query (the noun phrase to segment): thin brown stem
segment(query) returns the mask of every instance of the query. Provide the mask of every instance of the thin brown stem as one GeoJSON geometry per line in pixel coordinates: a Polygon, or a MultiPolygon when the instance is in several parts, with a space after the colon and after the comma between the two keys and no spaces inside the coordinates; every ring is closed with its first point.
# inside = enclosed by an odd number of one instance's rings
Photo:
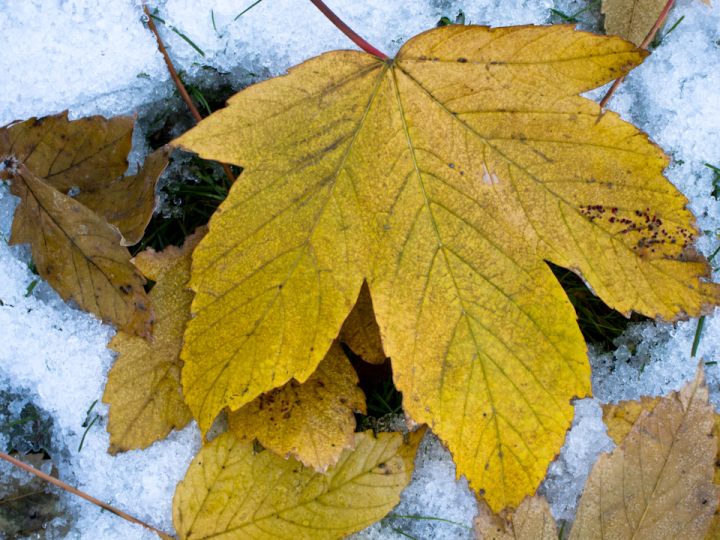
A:
{"type": "MultiPolygon", "coordinates": [[[[668,0],[661,14],[648,34],[639,47],[645,50],[650,43],[651,43],[657,32],[664,23],[668,15],[669,11],[673,5],[675,0],[668,0]]],[[[603,110],[621,83],[625,80],[626,76],[623,76],[616,80],[599,104],[602,110],[603,110]]]]}
{"type": "Polygon", "coordinates": [[[350,39],[364,51],[383,60],[389,60],[388,56],[371,45],[362,38],[327,7],[322,0],[310,0],[324,15],[350,39]]]}
{"type": "MultiPolygon", "coordinates": [[[[184,101],[186,102],[193,116],[198,123],[203,119],[191,99],[176,71],[165,48],[153,19],[146,5],[142,6],[148,19],[147,23],[149,27],[154,34],[158,43],[158,47],[163,56],[169,72],[184,101]]],[[[233,184],[235,179],[228,165],[224,163],[220,163],[226,175],[233,184]]]]}
{"type": "Polygon", "coordinates": [[[57,479],[44,473],[37,469],[12,457],[5,453],[0,451],[0,458],[9,462],[37,476],[42,479],[59,487],[107,510],[130,522],[141,525],[155,533],[164,540],[176,540],[166,534],[107,504],[57,479]]]}

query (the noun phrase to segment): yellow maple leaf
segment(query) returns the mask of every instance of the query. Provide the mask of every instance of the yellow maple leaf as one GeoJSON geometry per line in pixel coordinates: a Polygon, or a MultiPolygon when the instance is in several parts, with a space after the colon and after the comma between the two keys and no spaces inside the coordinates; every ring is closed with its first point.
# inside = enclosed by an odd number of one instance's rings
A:
{"type": "Polygon", "coordinates": [[[307,466],[321,472],[336,464],[344,448],[353,448],[355,441],[354,431],[356,424],[353,412],[366,413],[365,395],[357,386],[358,377],[339,343],[335,342],[314,374],[301,384],[294,380],[257,398],[237,411],[229,413],[230,427],[241,441],[256,439],[267,449],[283,457],[291,455],[307,466]]]}
{"type": "Polygon", "coordinates": [[[190,317],[190,307],[194,294],[184,288],[189,278],[192,251],[207,231],[204,226],[187,238],[181,249],[171,245],[158,254],[151,247],[137,255],[133,262],[144,275],[156,282],[149,295],[156,314],[153,343],[120,330],[107,346],[120,354],[109,373],[102,402],[110,404],[107,430],[111,433],[109,453],[113,454],[137,448],[144,448],[168,435],[173,428],[180,430],[193,418],[183,400],[180,382],[181,363],[179,356],[182,346],[184,328],[190,317]]]}
{"type": "MultiPolygon", "coordinates": [[[[605,17],[606,34],[619,36],[628,40],[639,46],[644,40],[653,27],[667,5],[667,0],[603,0],[601,10],[605,17]]],[[[711,7],[711,0],[700,0],[706,4],[711,7]]]]}
{"type": "Polygon", "coordinates": [[[355,434],[355,451],[345,450],[337,465],[324,474],[304,466],[293,458],[283,459],[268,451],[254,454],[253,445],[240,443],[231,431],[225,432],[203,448],[192,462],[183,481],[178,484],[173,501],[173,522],[180,540],[200,540],[219,537],[236,540],[337,540],[362,529],[384,517],[399,501],[400,492],[407,486],[412,475],[417,447],[425,432],[423,428],[410,434],[406,444],[401,433],[381,433],[375,438],[371,431],[355,434]]]}
{"type": "Polygon", "coordinates": [[[669,540],[679,538],[686,540],[699,540],[704,538],[720,497],[720,486],[713,485],[713,471],[716,459],[717,439],[713,434],[713,407],[708,401],[708,390],[701,365],[695,379],[685,384],[679,392],[672,392],[658,403],[651,412],[642,411],[628,434],[611,454],[602,454],[595,464],[588,478],[569,540],[590,540],[603,538],[669,540]]]}
{"type": "Polygon", "coordinates": [[[391,61],[354,51],[330,52],[291,69],[289,74],[247,88],[173,144],[208,158],[244,167],[244,172],[210,222],[210,232],[194,252],[191,287],[196,293],[183,349],[183,385],[187,403],[204,433],[224,406],[234,410],[293,378],[301,382],[311,375],[333,342],[367,278],[386,354],[392,358],[395,381],[407,413],[417,423],[427,423],[450,448],[459,469],[494,510],[515,506],[534,491],[562,445],[573,415],[570,399],[590,394],[590,369],[573,308],[544,260],[578,271],[610,308],[670,320],[709,312],[719,301],[719,287],[706,282],[711,270],[703,258],[685,250],[698,232],[685,198],[661,175],[668,158],[636,128],[578,95],[627,73],[648,54],[625,41],[574,31],[570,25],[499,28],[448,25],[411,38],[391,61]]]}

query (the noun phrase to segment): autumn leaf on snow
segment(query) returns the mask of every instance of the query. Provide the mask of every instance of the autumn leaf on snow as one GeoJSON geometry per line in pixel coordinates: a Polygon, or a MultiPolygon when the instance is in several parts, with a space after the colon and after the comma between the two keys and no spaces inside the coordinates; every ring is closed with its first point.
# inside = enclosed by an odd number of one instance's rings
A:
{"type": "Polygon", "coordinates": [[[360,530],[384,517],[399,501],[399,495],[409,482],[414,468],[414,458],[425,428],[410,433],[406,444],[401,433],[379,433],[375,439],[371,431],[355,434],[355,451],[345,450],[337,465],[324,474],[304,466],[293,458],[283,459],[266,450],[255,455],[252,444],[240,443],[231,431],[225,432],[203,448],[192,462],[183,481],[178,484],[173,501],[173,522],[180,540],[200,540],[218,537],[239,540],[336,540],[360,530]]]}
{"type": "Polygon", "coordinates": [[[605,538],[662,540],[666,539],[701,540],[705,537],[711,519],[718,505],[720,486],[712,484],[717,448],[717,438],[712,434],[714,423],[712,406],[708,401],[708,391],[701,365],[695,379],[685,384],[679,392],[672,392],[658,403],[651,412],[642,411],[630,431],[612,454],[602,454],[592,469],[580,501],[570,540],[600,539],[605,538]]]}
{"type": "MultiPolygon", "coordinates": [[[[145,165],[136,175],[122,176],[128,166],[127,157],[130,150],[135,117],[131,116],[119,116],[108,119],[100,116],[86,117],[70,122],[66,111],[57,115],[15,123],[0,129],[0,157],[13,157],[26,165],[28,169],[63,194],[68,194],[74,187],[79,193],[74,197],[88,208],[103,216],[123,234],[122,245],[133,245],[139,241],[156,207],[155,184],[166,167],[171,150],[167,147],[162,147],[147,158],[145,165]]],[[[16,211],[13,227],[12,243],[25,243],[27,239],[24,229],[25,223],[22,204],[16,211]]],[[[0,172],[0,177],[9,179],[9,174],[0,172]]]]}
{"type": "Polygon", "coordinates": [[[183,400],[180,381],[181,362],[179,358],[185,325],[189,319],[193,293],[184,288],[190,276],[191,253],[207,231],[204,227],[187,237],[181,249],[171,245],[158,254],[151,247],[136,256],[133,262],[143,274],[156,282],[149,295],[155,310],[154,343],[119,330],[108,346],[120,354],[109,373],[102,402],[110,404],[107,430],[110,434],[110,454],[138,448],[144,449],[154,442],[167,436],[173,428],[180,430],[193,418],[183,400]]]}
{"type": "Polygon", "coordinates": [[[476,540],[558,540],[558,535],[555,524],[548,502],[543,496],[537,496],[531,497],[526,497],[515,512],[505,518],[493,514],[485,500],[481,499],[478,505],[478,514],[474,520],[475,534],[476,540]]]}
{"type": "Polygon", "coordinates": [[[117,227],[123,237],[121,244],[125,246],[131,246],[136,244],[142,239],[145,230],[157,206],[158,199],[155,195],[155,187],[160,176],[167,166],[172,149],[168,146],[163,146],[148,156],[143,167],[138,166],[138,172],[133,175],[121,177],[112,182],[94,189],[88,189],[78,194],[75,198],[83,204],[106,218],[108,222],[117,227]]]}
{"type": "MultiPolygon", "coordinates": [[[[607,35],[616,35],[629,40],[639,46],[649,33],[662,13],[667,4],[667,0],[603,0],[601,10],[605,17],[605,27],[607,35]]],[[[710,0],[702,0],[706,5],[711,6],[710,0]]]]}
{"type": "Polygon", "coordinates": [[[72,297],[81,308],[115,324],[127,332],[150,339],[154,313],[144,289],[145,279],[138,269],[132,264],[128,250],[120,245],[121,234],[104,219],[68,196],[63,194],[29,171],[25,165],[6,160],[11,166],[5,170],[11,173],[11,193],[21,199],[20,205],[23,209],[24,231],[30,244],[38,273],[66,300],[72,297]]]}
{"type": "Polygon", "coordinates": [[[301,383],[311,375],[333,342],[367,278],[385,352],[392,360],[396,386],[403,394],[405,411],[418,423],[427,423],[450,448],[458,468],[495,511],[516,506],[537,487],[563,443],[574,413],[569,400],[590,394],[590,369],[573,308],[545,261],[577,271],[611,308],[669,320],[708,313],[720,298],[705,259],[687,250],[698,233],[686,199],[661,174],[669,159],[641,131],[578,95],[625,74],[648,54],[625,41],[576,31],[569,25],[499,28],[452,26],[431,30],[409,40],[392,60],[385,61],[362,52],[336,50],[289,69],[290,74],[249,87],[172,144],[207,158],[243,166],[244,172],[210,222],[210,231],[194,253],[190,286],[196,294],[182,352],[184,397],[204,433],[224,406],[234,410],[293,378],[301,383]]]}
{"type": "MultiPolygon", "coordinates": [[[[608,427],[608,434],[618,446],[621,443],[643,411],[652,412],[657,404],[662,400],[658,397],[654,398],[646,396],[641,396],[640,401],[633,400],[621,401],[617,404],[601,404],[603,411],[603,420],[608,427]]],[[[711,522],[709,531],[705,538],[707,540],[717,540],[720,536],[720,509],[716,509],[711,522]]],[[[720,446],[715,457],[713,483],[720,486],[720,446]]],[[[716,437],[720,437],[720,414],[713,412],[713,428],[711,434],[716,437]]]]}

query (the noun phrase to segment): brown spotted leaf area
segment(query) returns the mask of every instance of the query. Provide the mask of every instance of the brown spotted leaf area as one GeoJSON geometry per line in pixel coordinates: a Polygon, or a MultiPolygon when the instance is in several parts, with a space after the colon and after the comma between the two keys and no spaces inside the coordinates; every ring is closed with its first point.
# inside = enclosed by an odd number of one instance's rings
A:
{"type": "Polygon", "coordinates": [[[173,428],[180,431],[193,418],[183,400],[180,382],[181,362],[179,358],[185,325],[189,319],[193,293],[185,288],[190,275],[191,253],[207,231],[205,226],[187,238],[181,248],[170,246],[158,254],[151,247],[137,255],[134,260],[136,267],[148,278],[156,282],[149,294],[156,316],[152,342],[120,330],[107,346],[120,354],[109,373],[102,402],[110,404],[107,430],[110,434],[109,453],[114,454],[138,448],[144,449],[154,442],[167,436],[173,428]]]}
{"type": "Polygon", "coordinates": [[[417,448],[425,432],[424,427],[410,434],[406,443],[402,433],[378,433],[376,438],[371,431],[355,434],[355,450],[344,450],[338,464],[324,473],[318,473],[292,458],[284,459],[267,450],[255,454],[252,444],[239,442],[232,431],[225,432],[203,447],[191,464],[183,481],[178,484],[173,501],[173,522],[180,540],[200,540],[213,538],[231,540],[338,540],[366,527],[387,515],[400,501],[400,493],[411,480],[417,448]]]}
{"type": "Polygon", "coordinates": [[[25,223],[23,228],[31,247],[37,271],[65,300],[73,298],[82,309],[116,325],[119,329],[149,339],[155,318],[153,310],[144,289],[145,279],[140,271],[132,264],[128,250],[120,245],[121,236],[115,227],[77,201],[57,190],[28,170],[24,164],[18,163],[4,170],[11,174],[11,193],[21,199],[20,206],[25,223]]]}
{"type": "Polygon", "coordinates": [[[289,74],[251,86],[171,144],[209,158],[245,168],[209,224],[209,232],[194,252],[190,286],[195,293],[183,351],[183,395],[204,434],[225,407],[236,410],[292,379],[302,383],[312,375],[329,350],[367,281],[385,355],[391,358],[395,385],[402,392],[405,411],[415,423],[427,423],[452,452],[458,471],[495,511],[516,507],[534,493],[560,449],[573,417],[572,398],[590,395],[590,368],[573,307],[545,261],[580,272],[600,298],[614,309],[670,320],[711,312],[720,301],[720,287],[709,282],[710,265],[690,250],[698,230],[685,198],[661,173],[670,160],[643,132],[579,95],[626,74],[649,54],[622,39],[577,32],[570,25],[509,27],[449,26],[425,32],[407,41],[394,58],[386,61],[362,52],[336,50],[289,69],[289,74]]]}
{"type": "Polygon", "coordinates": [[[353,412],[367,413],[364,393],[357,387],[358,377],[338,341],[336,341],[311,377],[301,384],[293,380],[283,386],[260,396],[237,411],[228,413],[230,426],[240,441],[251,441],[256,438],[264,447],[282,457],[293,456],[307,466],[321,472],[336,464],[343,450],[354,446],[356,421],[353,412]]]}
{"type": "MultiPolygon", "coordinates": [[[[619,445],[628,433],[643,411],[651,412],[662,398],[655,397],[641,396],[640,401],[632,400],[622,401],[617,404],[602,404],[603,414],[603,420],[608,427],[607,434],[619,445]]],[[[720,507],[714,512],[708,533],[704,540],[720,540],[720,507]]],[[[713,483],[720,486],[720,444],[715,460],[713,483]]],[[[714,411],[712,434],[716,438],[720,437],[720,415],[714,411]]]]}
{"type": "Polygon", "coordinates": [[[558,540],[558,535],[553,517],[547,500],[543,496],[525,497],[515,512],[504,518],[492,513],[487,503],[481,499],[478,506],[478,514],[474,520],[475,536],[476,540],[558,540]]]}
{"type": "Polygon", "coordinates": [[[373,364],[381,364],[385,361],[386,356],[383,350],[380,332],[373,309],[372,300],[368,286],[365,282],[361,289],[356,304],[346,319],[341,329],[338,339],[350,348],[352,352],[367,362],[373,364]]]}
{"type": "Polygon", "coordinates": [[[589,474],[569,540],[631,539],[640,540],[701,540],[705,538],[720,496],[720,487],[712,483],[717,450],[717,439],[713,434],[714,422],[712,405],[708,401],[708,391],[701,365],[695,379],[685,384],[679,392],[672,392],[658,403],[651,412],[642,411],[626,436],[611,454],[602,454],[589,474]]]}

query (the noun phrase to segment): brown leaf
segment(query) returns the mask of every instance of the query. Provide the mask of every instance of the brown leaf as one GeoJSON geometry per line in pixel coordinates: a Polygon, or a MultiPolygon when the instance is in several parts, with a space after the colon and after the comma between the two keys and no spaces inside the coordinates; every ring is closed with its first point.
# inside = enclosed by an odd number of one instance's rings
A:
{"type": "Polygon", "coordinates": [[[141,273],[130,261],[130,253],[119,244],[121,237],[117,229],[78,202],[58,191],[29,171],[25,165],[18,164],[6,170],[11,173],[11,193],[20,197],[25,219],[25,228],[38,272],[65,300],[72,297],[84,311],[88,311],[128,332],[150,338],[155,315],[143,287],[145,280],[141,273]]]}
{"type": "MultiPolygon", "coordinates": [[[[608,427],[608,434],[616,444],[620,444],[631,428],[643,410],[651,412],[661,398],[653,398],[641,395],[641,401],[622,401],[617,404],[602,404],[603,414],[603,420],[608,427]]],[[[720,539],[720,508],[714,513],[706,540],[715,540],[720,539]]],[[[720,444],[715,461],[713,483],[720,486],[720,444]]],[[[712,435],[720,438],[720,415],[714,411],[712,435]]]]}
{"type": "MultiPolygon", "coordinates": [[[[602,0],[602,12],[605,16],[605,26],[607,35],[616,35],[628,40],[639,46],[644,40],[662,13],[668,0],[602,0]]],[[[710,0],[700,0],[706,4],[711,7],[710,0]]]]}
{"type": "Polygon", "coordinates": [[[656,405],[652,412],[642,411],[637,421],[619,446],[610,454],[602,454],[590,472],[569,540],[589,540],[605,538],[662,540],[667,539],[699,540],[704,538],[720,495],[720,488],[712,483],[717,444],[717,438],[711,434],[713,427],[713,407],[708,402],[708,391],[701,365],[694,380],[685,384],[679,393],[672,392],[656,405]]]}
{"type": "Polygon", "coordinates": [[[505,519],[493,513],[484,499],[479,500],[478,513],[474,520],[476,540],[556,540],[558,535],[548,502],[543,496],[526,497],[514,513],[505,519]]]}
{"type": "Polygon", "coordinates": [[[256,439],[266,448],[283,457],[291,455],[307,466],[321,472],[336,464],[344,449],[354,448],[356,422],[353,411],[366,413],[365,394],[357,387],[358,377],[337,340],[311,377],[301,384],[293,379],[283,386],[260,396],[237,411],[229,413],[230,426],[240,441],[256,439]]]}
{"type": "Polygon", "coordinates": [[[364,281],[355,305],[340,329],[339,340],[346,344],[353,352],[367,362],[373,364],[382,364],[386,358],[382,345],[380,330],[374,314],[372,301],[368,285],[364,281]]]}
{"type": "Polygon", "coordinates": [[[117,227],[123,236],[121,244],[125,246],[134,245],[142,239],[145,229],[157,206],[157,198],[155,194],[155,186],[160,176],[167,166],[169,157],[172,152],[172,148],[165,145],[147,157],[143,167],[138,166],[138,174],[121,177],[109,183],[89,187],[87,191],[83,191],[74,198],[90,209],[103,216],[113,225],[117,227]]]}
{"type": "Polygon", "coordinates": [[[172,429],[183,429],[192,417],[183,400],[180,381],[181,362],[179,358],[185,326],[190,317],[190,307],[194,294],[183,287],[189,279],[192,251],[207,231],[203,226],[186,239],[181,249],[171,245],[159,254],[150,248],[137,255],[134,260],[136,266],[149,278],[157,282],[149,295],[157,317],[153,332],[154,343],[122,331],[117,333],[108,346],[120,354],[109,374],[102,402],[110,403],[108,428],[110,435],[110,454],[138,448],[145,448],[168,435],[172,429]]]}
{"type": "Polygon", "coordinates": [[[108,119],[101,116],[91,116],[72,121],[68,121],[68,111],[38,119],[32,118],[26,121],[1,128],[8,136],[0,138],[0,157],[12,156],[26,165],[33,174],[44,179],[53,187],[64,194],[74,187],[84,191],[112,182],[122,175],[128,167],[127,156],[131,148],[132,134],[135,120],[134,116],[119,116],[108,119]]]}

